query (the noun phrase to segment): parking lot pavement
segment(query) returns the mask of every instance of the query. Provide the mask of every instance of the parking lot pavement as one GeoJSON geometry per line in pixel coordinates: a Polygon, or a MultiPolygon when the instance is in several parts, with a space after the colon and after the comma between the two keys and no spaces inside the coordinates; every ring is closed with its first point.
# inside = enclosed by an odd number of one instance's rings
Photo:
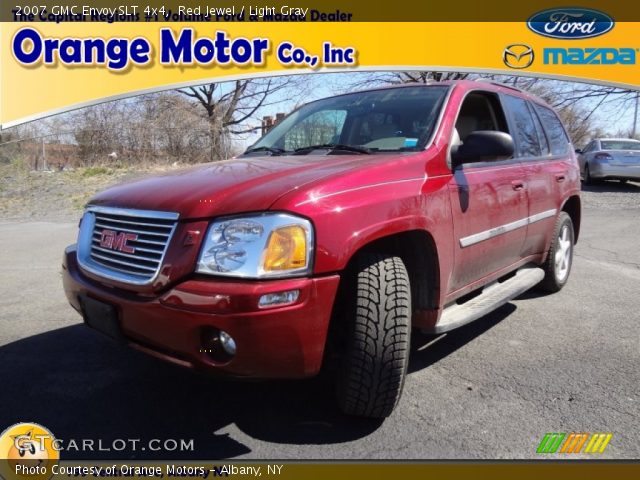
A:
{"type": "MultiPolygon", "coordinates": [[[[442,337],[414,337],[414,350],[404,394],[396,413],[384,422],[359,421],[340,415],[335,409],[326,378],[297,382],[233,383],[196,375],[118,346],[84,327],[63,296],[59,271],[63,247],[74,241],[77,223],[0,222],[0,270],[4,294],[0,298],[0,429],[19,421],[41,422],[62,440],[89,438],[107,445],[114,439],[194,439],[194,451],[172,452],[126,451],[126,458],[183,458],[322,459],[536,458],[536,447],[546,432],[612,432],[613,438],[602,458],[639,458],[640,312],[640,185],[610,183],[583,192],[584,219],[571,279],[563,291],[549,297],[530,292],[475,323],[442,337]]],[[[63,452],[63,458],[122,458],[123,453],[103,452],[63,452]]]]}

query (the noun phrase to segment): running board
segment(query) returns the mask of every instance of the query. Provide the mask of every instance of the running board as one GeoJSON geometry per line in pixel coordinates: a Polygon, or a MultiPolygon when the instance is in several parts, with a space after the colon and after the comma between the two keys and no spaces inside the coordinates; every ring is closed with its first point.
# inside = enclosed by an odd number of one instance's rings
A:
{"type": "Polygon", "coordinates": [[[515,275],[501,283],[496,282],[485,287],[482,293],[462,304],[453,304],[445,308],[433,329],[429,329],[428,333],[444,333],[462,326],[478,319],[486,315],[535,286],[544,279],[544,272],[541,268],[533,267],[526,267],[517,271],[515,275]]]}

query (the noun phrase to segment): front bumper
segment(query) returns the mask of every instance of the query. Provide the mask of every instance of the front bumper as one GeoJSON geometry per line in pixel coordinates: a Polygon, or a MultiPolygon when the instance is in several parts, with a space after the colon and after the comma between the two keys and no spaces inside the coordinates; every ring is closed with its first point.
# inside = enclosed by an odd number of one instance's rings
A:
{"type": "Polygon", "coordinates": [[[160,358],[186,367],[218,371],[232,376],[260,378],[302,378],[316,375],[321,367],[332,308],[339,281],[339,274],[322,277],[264,281],[231,281],[216,279],[189,279],[156,296],[141,295],[107,287],[85,276],[78,266],[75,244],[65,250],[62,267],[64,289],[69,303],[81,313],[80,296],[85,295],[116,307],[120,328],[125,339],[133,347],[160,358]],[[203,333],[211,329],[224,330],[236,340],[237,352],[232,360],[224,362],[215,361],[203,349],[202,341],[203,333]],[[296,302],[286,306],[267,308],[258,308],[258,300],[264,294],[284,291],[298,289],[301,294],[296,302]]]}
{"type": "Polygon", "coordinates": [[[590,174],[593,178],[604,179],[617,179],[640,180],[640,165],[613,165],[605,163],[599,163],[595,162],[590,165],[590,174]]]}

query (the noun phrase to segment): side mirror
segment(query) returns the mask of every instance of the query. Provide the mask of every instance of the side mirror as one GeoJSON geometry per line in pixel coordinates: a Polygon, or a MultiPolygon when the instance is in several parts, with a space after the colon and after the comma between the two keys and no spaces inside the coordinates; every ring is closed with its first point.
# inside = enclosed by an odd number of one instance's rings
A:
{"type": "Polygon", "coordinates": [[[481,130],[470,133],[465,139],[463,144],[452,148],[451,155],[453,161],[457,164],[472,162],[491,161],[507,159],[513,156],[515,151],[513,139],[509,134],[497,131],[487,131],[481,130]]]}

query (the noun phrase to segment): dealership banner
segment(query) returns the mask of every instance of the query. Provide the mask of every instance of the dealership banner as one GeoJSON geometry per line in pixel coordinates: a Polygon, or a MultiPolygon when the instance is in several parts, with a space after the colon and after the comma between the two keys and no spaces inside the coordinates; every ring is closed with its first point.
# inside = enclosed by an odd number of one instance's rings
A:
{"type": "Polygon", "coordinates": [[[390,5],[374,2],[366,10],[352,2],[329,2],[286,5],[286,1],[260,5],[238,2],[123,2],[77,2],[2,2],[0,66],[0,123],[3,128],[82,106],[141,93],[208,82],[259,76],[373,70],[427,70],[475,72],[543,77],[606,84],[630,89],[640,87],[640,22],[618,4],[613,11],[602,6],[566,7],[544,2],[519,5],[516,13],[494,5],[482,9],[474,2],[458,2],[460,14],[438,7],[390,5]],[[483,21],[471,21],[471,12],[483,21]]]}

